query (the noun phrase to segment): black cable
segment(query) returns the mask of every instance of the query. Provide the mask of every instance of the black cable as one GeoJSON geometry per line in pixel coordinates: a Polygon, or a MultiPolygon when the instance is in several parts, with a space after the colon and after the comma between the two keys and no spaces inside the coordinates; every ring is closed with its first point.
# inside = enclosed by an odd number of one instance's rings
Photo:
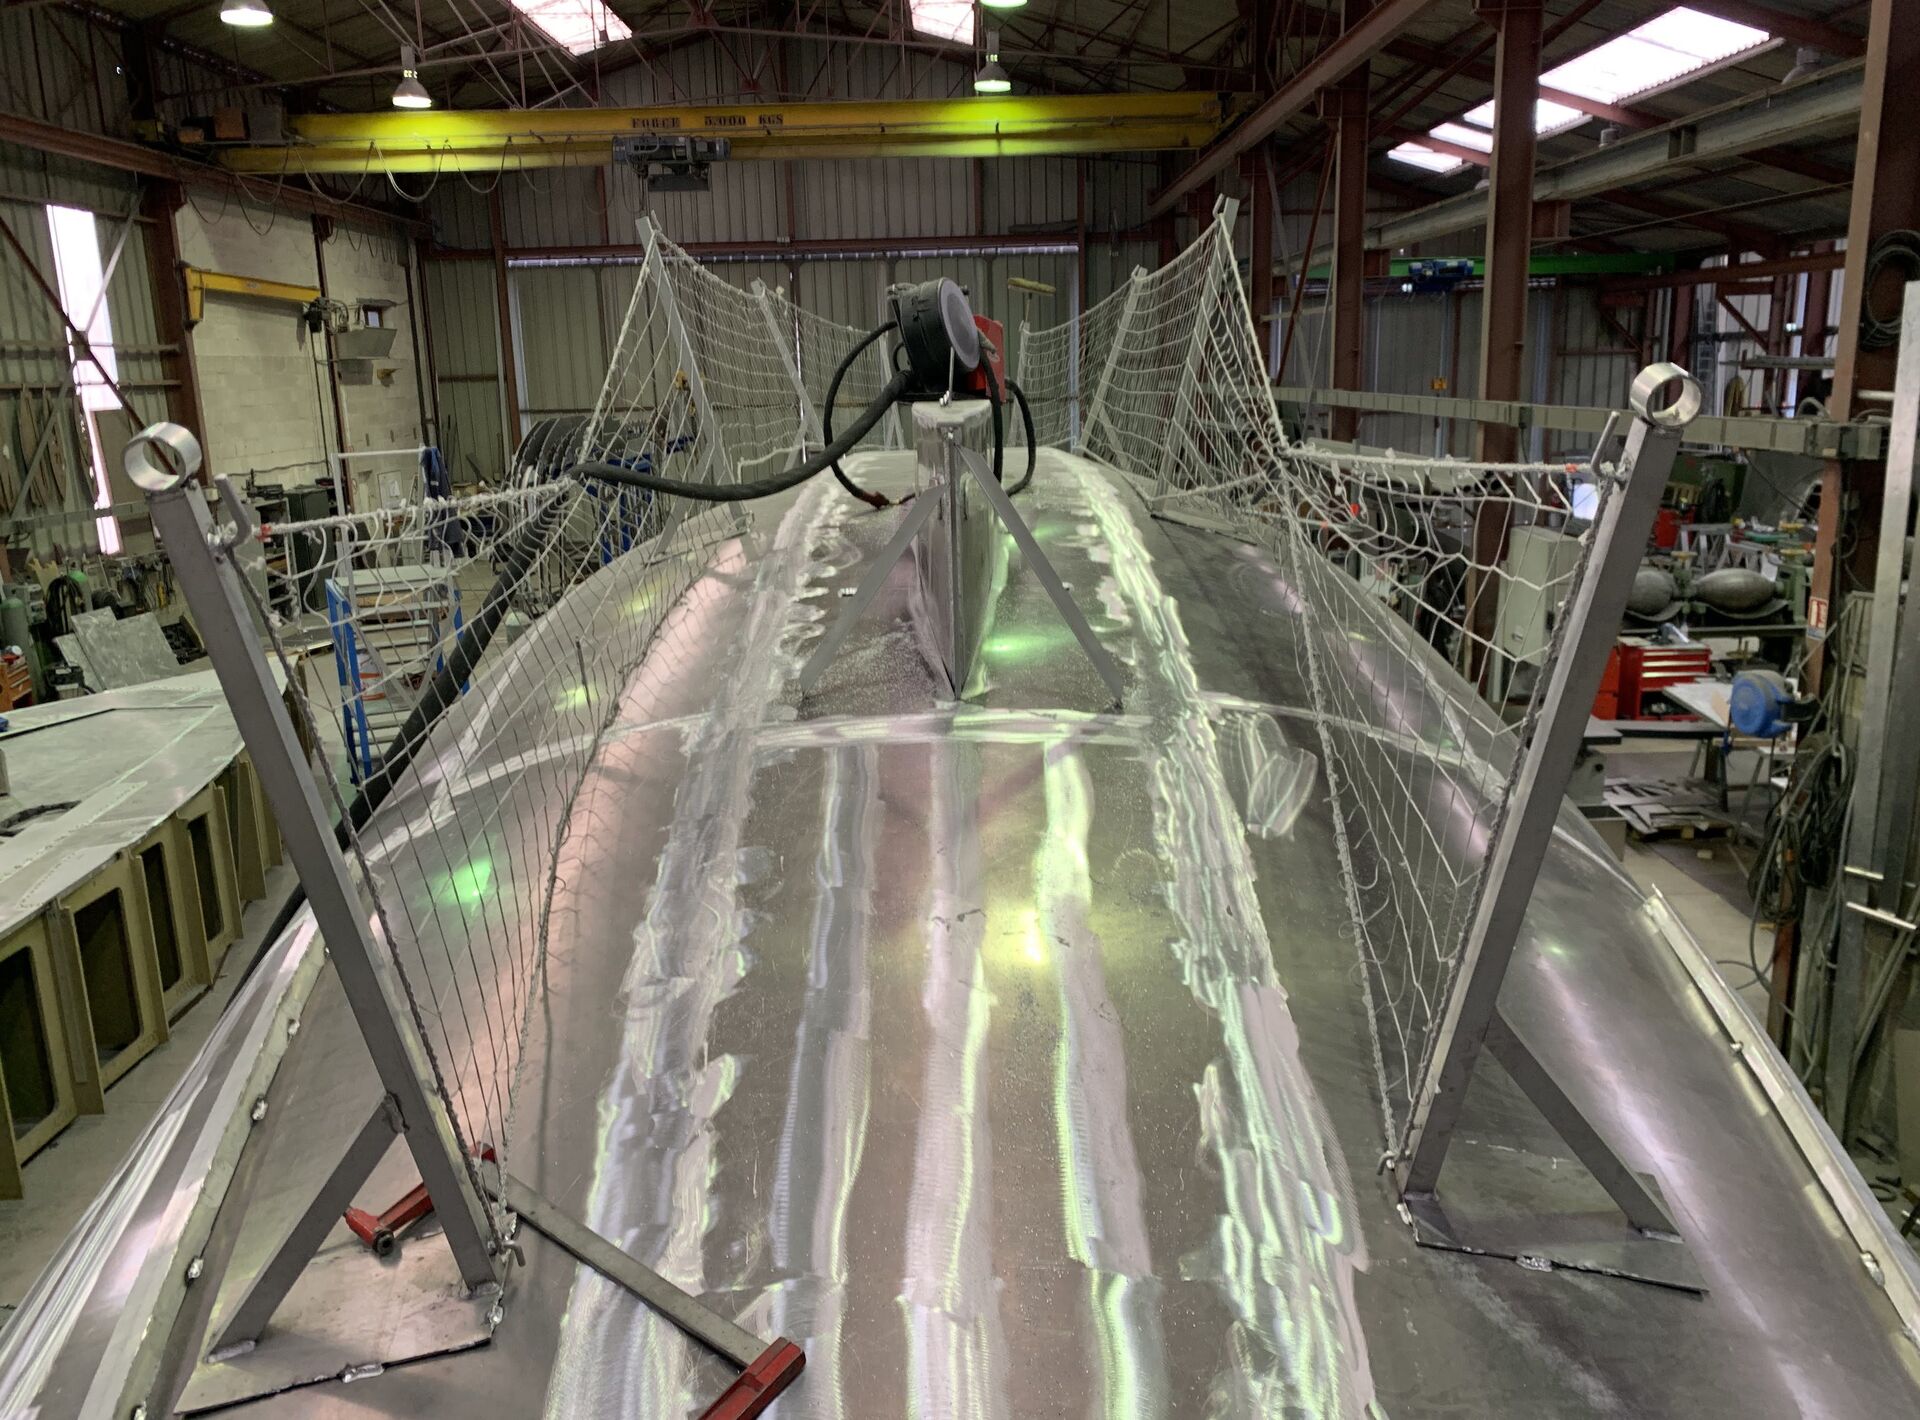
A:
{"type": "MultiPolygon", "coordinates": [[[[823,439],[830,446],[834,440],[832,423],[834,406],[841,383],[859,355],[886,333],[897,330],[897,322],[890,320],[870,333],[849,350],[839,363],[828,386],[825,403],[821,413],[823,439]]],[[[855,484],[841,467],[837,456],[831,465],[835,478],[848,493],[875,508],[890,507],[890,500],[883,495],[868,491],[855,484]]]]}
{"type": "Polygon", "coordinates": [[[563,476],[596,479],[704,502],[746,502],[784,492],[827,469],[859,443],[912,386],[911,374],[896,373],[875,401],[867,407],[846,433],[797,465],[769,478],[733,484],[690,483],[606,462],[586,462],[567,469],[563,476]]]}
{"type": "MultiPolygon", "coordinates": [[[[385,801],[444,711],[453,704],[493,637],[515,591],[558,524],[563,500],[555,499],[527,523],[507,550],[506,563],[473,619],[463,627],[445,659],[386,748],[379,766],[360,786],[335,834],[343,849],[385,801]]],[[[725,485],[692,484],[617,465],[597,462],[573,466],[563,476],[598,479],[703,501],[743,501],[784,491],[818,474],[861,440],[911,386],[910,375],[898,374],[840,440],[782,474],[752,483],[725,485]]],[[[273,918],[242,975],[243,984],[292,921],[306,899],[304,888],[297,883],[273,918]]]]}
{"type": "Polygon", "coordinates": [[[1002,392],[995,374],[990,350],[982,349],[980,368],[985,375],[993,420],[993,455],[992,472],[995,483],[1004,485],[1003,473],[1004,461],[1004,412],[1002,406],[1002,392]]]}
{"type": "MultiPolygon", "coordinates": [[[[347,806],[345,820],[336,827],[336,841],[345,850],[353,833],[365,825],[388,797],[444,710],[458,699],[464,685],[490,643],[514,593],[559,525],[564,500],[556,497],[531,518],[509,545],[503,568],[486,595],[476,616],[463,626],[441,666],[426,684],[408,717],[387,745],[378,768],[361,785],[347,806]]],[[[243,986],[307,900],[304,886],[297,881],[264,932],[238,983],[243,986]]]]}
{"type": "Polygon", "coordinates": [[[1008,491],[1010,496],[1016,496],[1027,488],[1032,481],[1037,463],[1037,440],[1034,422],[1026,397],[1015,380],[1008,378],[1007,388],[1016,401],[1022,418],[1028,451],[1027,469],[1020,481],[1008,491]]]}

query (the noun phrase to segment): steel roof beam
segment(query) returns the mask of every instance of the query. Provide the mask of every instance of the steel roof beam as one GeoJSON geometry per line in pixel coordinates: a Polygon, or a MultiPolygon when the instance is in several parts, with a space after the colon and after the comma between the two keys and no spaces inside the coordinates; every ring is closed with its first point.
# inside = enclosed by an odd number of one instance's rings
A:
{"type": "MultiPolygon", "coordinates": [[[[1533,198],[1538,202],[1579,200],[1648,181],[1678,164],[1745,157],[1806,136],[1858,124],[1863,87],[1861,64],[1853,62],[1822,71],[1786,87],[1769,89],[1670,124],[1631,135],[1610,146],[1535,172],[1533,198]]],[[[1396,248],[1470,229],[1485,223],[1488,201],[1486,191],[1465,192],[1368,228],[1368,248],[1396,248]]]]}
{"type": "Polygon", "coordinates": [[[1700,12],[1750,27],[1766,30],[1770,35],[1841,57],[1860,57],[1866,53],[1866,38],[1842,31],[1817,19],[1805,17],[1746,0],[1687,0],[1688,7],[1700,12]]]}
{"type": "Polygon", "coordinates": [[[1307,110],[1321,90],[1347,77],[1373,56],[1416,16],[1433,5],[1434,0],[1385,0],[1311,60],[1293,79],[1260,105],[1232,131],[1211,145],[1198,159],[1151,199],[1148,212],[1149,219],[1175,209],[1187,196],[1232,167],[1240,155],[1272,135],[1283,123],[1307,110]]]}

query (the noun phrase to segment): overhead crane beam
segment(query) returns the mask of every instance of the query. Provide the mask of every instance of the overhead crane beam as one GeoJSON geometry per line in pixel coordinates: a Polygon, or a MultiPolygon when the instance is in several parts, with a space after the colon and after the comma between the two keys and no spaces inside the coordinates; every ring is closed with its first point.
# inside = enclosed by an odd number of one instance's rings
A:
{"type": "Polygon", "coordinates": [[[1050,155],[1201,148],[1216,136],[1228,114],[1221,96],[1210,93],[1141,94],[575,109],[441,111],[303,115],[289,119],[289,142],[215,149],[221,162],[236,173],[489,171],[519,167],[597,166],[608,162],[615,138],[647,134],[728,139],[733,159],[912,156],[970,157],[1050,155]]]}

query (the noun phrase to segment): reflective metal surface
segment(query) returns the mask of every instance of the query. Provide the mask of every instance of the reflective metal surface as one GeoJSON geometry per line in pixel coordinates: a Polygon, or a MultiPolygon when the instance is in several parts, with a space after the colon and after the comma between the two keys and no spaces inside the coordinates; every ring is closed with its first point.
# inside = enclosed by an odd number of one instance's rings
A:
{"type": "MultiPolygon", "coordinates": [[[[1578,831],[1557,835],[1501,1005],[1633,1164],[1657,1174],[1708,1280],[1706,1297],[1416,1248],[1377,1169],[1383,1127],[1371,1034],[1293,637],[1330,634],[1264,553],[1150,518],[1133,488],[1081,460],[1047,451],[1021,509],[1129,682],[1122,715],[1013,553],[989,615],[970,704],[944,700],[907,623],[913,568],[903,567],[801,709],[791,687],[797,667],[899,514],[867,512],[821,479],[721,554],[672,615],[574,809],[512,1148],[530,1185],[752,1330],[801,1342],[809,1368],[770,1416],[1893,1416],[1920,1411],[1920,1356],[1841,1232],[1808,1168],[1679,969],[1638,892],[1578,831]]],[[[259,1403],[236,1414],[323,1416],[694,1416],[725,1382],[724,1369],[605,1280],[524,1233],[525,1259],[490,1347],[259,1403]]],[[[222,1217],[244,1258],[357,1123],[370,1071],[329,973],[281,1072],[240,1210],[222,1217]]],[[[1566,1157],[1502,1076],[1478,1075],[1446,1176],[1499,1188],[1514,1152],[1566,1157]]],[[[849,467],[861,481],[904,475],[909,455],[859,455],[849,467]]],[[[396,1150],[377,1192],[410,1183],[396,1150]]]]}

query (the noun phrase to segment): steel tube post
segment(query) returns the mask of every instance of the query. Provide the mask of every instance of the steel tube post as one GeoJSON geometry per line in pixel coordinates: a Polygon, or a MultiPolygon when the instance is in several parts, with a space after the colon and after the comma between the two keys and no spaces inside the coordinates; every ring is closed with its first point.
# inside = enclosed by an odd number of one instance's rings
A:
{"type": "MultiPolygon", "coordinates": [[[[647,239],[644,264],[656,286],[661,307],[667,317],[670,332],[680,352],[691,395],[700,423],[700,440],[708,450],[715,483],[737,479],[737,473],[722,430],[708,398],[698,362],[672,287],[671,278],[659,248],[660,234],[648,218],[640,218],[647,239]]],[[[736,507],[736,521],[744,520],[745,514],[736,507]]]]}
{"type": "MultiPolygon", "coordinates": [[[[1914,409],[1899,403],[1900,381],[1907,375],[1910,325],[1904,322],[1899,347],[1862,341],[1862,313],[1891,308],[1890,280],[1867,281],[1867,262],[1882,237],[1920,225],[1920,146],[1907,139],[1920,117],[1920,91],[1911,81],[1920,60],[1920,9],[1902,0],[1874,0],[1870,14],[1860,102],[1860,115],[1830,404],[1837,417],[1857,418],[1861,411],[1857,390],[1895,388],[1894,438],[1911,438],[1914,409]]],[[[1871,463],[1830,461],[1823,473],[1819,526],[1809,592],[1829,606],[1829,622],[1842,611],[1847,571],[1863,582],[1871,556],[1875,608],[1871,657],[1892,655],[1890,604],[1899,598],[1906,517],[1877,506],[1898,487],[1910,498],[1911,452],[1893,446],[1884,472],[1871,463]],[[1850,567],[1842,568],[1844,515],[1856,533],[1850,567]]],[[[1831,992],[1823,1106],[1843,1145],[1848,1142],[1857,1045],[1870,1024],[1860,1018],[1866,1003],[1866,943],[1864,922],[1856,910],[1841,913],[1831,992]]],[[[1862,743],[1848,843],[1849,866],[1877,868],[1898,898],[1907,863],[1881,857],[1880,835],[1893,826],[1878,801],[1880,775],[1891,767],[1870,756],[1862,743]]],[[[1882,659],[1877,681],[1871,660],[1862,728],[1884,719],[1893,682],[1891,667],[1882,659]]],[[[1849,872],[1839,888],[1849,906],[1859,906],[1873,897],[1870,881],[1849,872]]],[[[1809,641],[1808,682],[1819,689],[1825,673],[1825,642],[1809,641]]]]}
{"type": "MultiPolygon", "coordinates": [[[[1191,420],[1182,421],[1181,416],[1188,411],[1198,381],[1207,339],[1213,327],[1208,308],[1216,293],[1216,283],[1226,280],[1238,281],[1237,272],[1221,272],[1217,262],[1209,258],[1180,382],[1175,395],[1155,476],[1155,497],[1168,493],[1177,442],[1190,438],[1191,420]]],[[[1232,229],[1238,205],[1234,199],[1221,198],[1216,206],[1213,222],[1202,235],[1202,239],[1224,244],[1230,263],[1232,259],[1232,229]]]]}
{"type": "MultiPolygon", "coordinates": [[[[1480,399],[1510,401],[1523,398],[1524,355],[1533,218],[1533,185],[1536,148],[1534,122],[1542,43],[1542,18],[1539,0],[1484,0],[1476,13],[1497,28],[1495,118],[1491,157],[1481,341],[1480,399]]],[[[1495,628],[1497,608],[1482,576],[1470,574],[1467,600],[1471,638],[1467,648],[1467,676],[1478,684],[1495,628]]],[[[1477,512],[1473,534],[1473,567],[1494,567],[1504,555],[1512,509],[1506,502],[1487,502],[1477,512]]],[[[1479,429],[1479,458],[1489,462],[1512,462],[1518,457],[1519,431],[1508,425],[1484,424],[1479,429]]]]}
{"type": "Polygon", "coordinates": [[[1079,449],[1091,449],[1092,435],[1102,415],[1113,372],[1133,318],[1141,285],[1147,274],[1144,268],[1136,267],[1130,277],[1127,293],[1120,318],[1084,423],[1080,433],[1079,449]]]}
{"type": "MultiPolygon", "coordinates": [[[[1431,1198],[1480,1052],[1494,1018],[1498,998],[1579,749],[1593,700],[1681,440],[1680,427],[1655,423],[1643,412],[1631,428],[1619,476],[1623,485],[1608,499],[1589,551],[1588,572],[1570,604],[1538,721],[1522,752],[1509,806],[1501,819],[1441,1024],[1422,1073],[1397,1171],[1403,1197],[1431,1198]]],[[[1674,367],[1655,367],[1641,378],[1641,384],[1674,367]]]]}
{"type": "Polygon", "coordinates": [[[431,1195],[463,1279],[470,1288],[496,1283],[498,1274],[489,1216],[435,1078],[426,1046],[407,1007],[388,952],[367,938],[367,913],[355,888],[258,642],[238,585],[239,572],[227,551],[212,542],[212,522],[204,501],[178,482],[148,497],[154,528],[166,549],[250,756],[380,1079],[395,1106],[411,1154],[431,1195]]]}
{"type": "Polygon", "coordinates": [[[782,360],[797,397],[801,433],[799,442],[803,446],[809,439],[824,443],[820,416],[810,403],[798,365],[791,332],[782,332],[772,309],[764,282],[756,278],[751,287],[776,347],[782,352],[782,360]]]}
{"type": "Polygon", "coordinates": [[[1271,166],[1266,153],[1256,151],[1250,164],[1250,195],[1251,305],[1255,316],[1254,330],[1267,382],[1273,379],[1275,300],[1273,234],[1276,198],[1271,181],[1271,166]]]}
{"type": "MultiPolygon", "coordinates": [[[[1364,63],[1322,98],[1334,121],[1335,192],[1334,255],[1329,296],[1333,338],[1330,384],[1336,389],[1364,389],[1364,272],[1369,120],[1369,66],[1364,63]]],[[[1357,438],[1359,411],[1342,407],[1334,410],[1329,433],[1335,441],[1350,442],[1357,438]]],[[[1350,31],[1369,9],[1369,0],[1345,0],[1344,25],[1350,31]]]]}
{"type": "Polygon", "coordinates": [[[224,1321],[213,1349],[215,1354],[259,1338],[278,1307],[390,1147],[396,1135],[395,1111],[384,1096],[249,1288],[224,1321]]]}

